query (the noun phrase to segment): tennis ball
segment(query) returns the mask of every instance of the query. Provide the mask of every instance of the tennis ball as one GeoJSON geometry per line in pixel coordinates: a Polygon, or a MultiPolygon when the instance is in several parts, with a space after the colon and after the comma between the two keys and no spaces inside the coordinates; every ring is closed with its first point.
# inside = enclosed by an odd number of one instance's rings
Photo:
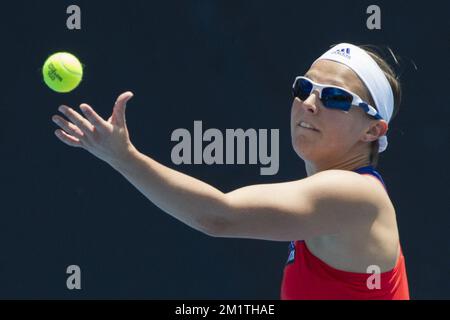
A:
{"type": "Polygon", "coordinates": [[[53,90],[60,93],[66,93],[72,91],[78,86],[82,79],[83,71],[83,67],[78,59],[72,54],[65,52],[61,52],[51,55],[45,62],[43,68],[43,74],[44,82],[53,90]]]}

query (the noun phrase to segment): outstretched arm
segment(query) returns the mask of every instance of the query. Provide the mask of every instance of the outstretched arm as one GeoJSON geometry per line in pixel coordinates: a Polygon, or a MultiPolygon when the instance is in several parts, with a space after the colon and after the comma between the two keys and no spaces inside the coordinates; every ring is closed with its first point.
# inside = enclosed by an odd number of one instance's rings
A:
{"type": "Polygon", "coordinates": [[[56,136],[63,142],[70,146],[82,148],[109,164],[121,174],[152,202],[164,211],[195,229],[210,234],[217,229],[221,222],[221,217],[225,210],[224,193],[213,187],[199,180],[171,169],[159,163],[139,152],[130,141],[125,115],[127,103],[133,96],[132,92],[127,92],[119,96],[114,106],[112,115],[106,122],[88,104],[81,104],[80,108],[84,116],[67,106],[60,106],[59,111],[65,115],[69,121],[58,115],[53,116],[53,121],[61,128],[55,131],[56,136]]]}
{"type": "Polygon", "coordinates": [[[365,189],[366,180],[355,173],[336,170],[320,173],[305,179],[282,183],[254,185],[238,189],[226,194],[206,183],[165,166],[139,152],[130,141],[125,118],[126,103],[133,95],[127,91],[119,97],[114,107],[112,116],[105,122],[89,105],[82,104],[80,108],[85,117],[68,107],[63,106],[60,110],[70,121],[58,116],[52,118],[62,129],[55,132],[59,139],[70,146],[83,148],[111,165],[151,201],[165,212],[195,229],[213,236],[249,238],[283,241],[308,238],[317,235],[345,232],[348,228],[366,223],[376,215],[376,208],[371,204],[369,191],[365,189]]]}

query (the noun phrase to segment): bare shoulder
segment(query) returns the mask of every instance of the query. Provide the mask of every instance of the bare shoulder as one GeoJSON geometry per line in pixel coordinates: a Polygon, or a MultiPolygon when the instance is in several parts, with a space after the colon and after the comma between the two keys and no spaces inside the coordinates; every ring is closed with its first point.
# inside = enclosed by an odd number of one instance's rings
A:
{"type": "MultiPolygon", "coordinates": [[[[365,216],[361,224],[352,224],[342,233],[331,235],[324,235],[307,239],[308,246],[313,253],[331,266],[345,271],[364,272],[367,265],[376,264],[384,271],[390,270],[395,263],[398,253],[398,233],[394,207],[388,195],[380,181],[371,175],[362,175],[351,171],[337,170],[328,170],[315,175],[319,184],[323,184],[327,180],[341,187],[333,197],[343,197],[343,201],[360,202],[360,206],[351,206],[355,211],[350,215],[357,219],[359,215],[365,216]],[[372,213],[367,217],[368,212],[372,213]]],[[[329,192],[334,192],[329,188],[324,188],[329,192]]]]}
{"type": "Polygon", "coordinates": [[[363,175],[352,171],[332,169],[320,172],[308,178],[310,180],[308,184],[315,190],[314,195],[320,199],[337,199],[335,200],[362,202],[366,204],[366,205],[371,203],[378,207],[392,206],[389,197],[380,181],[376,178],[370,175],[363,175]]]}

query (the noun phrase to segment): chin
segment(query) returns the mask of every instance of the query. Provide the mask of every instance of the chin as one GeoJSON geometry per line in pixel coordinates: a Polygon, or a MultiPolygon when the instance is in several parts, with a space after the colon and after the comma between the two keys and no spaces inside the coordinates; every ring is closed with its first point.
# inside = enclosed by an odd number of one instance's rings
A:
{"type": "Polygon", "coordinates": [[[312,152],[311,148],[305,145],[305,143],[300,142],[297,140],[298,141],[293,141],[292,144],[294,150],[299,157],[304,160],[309,160],[312,152]]]}

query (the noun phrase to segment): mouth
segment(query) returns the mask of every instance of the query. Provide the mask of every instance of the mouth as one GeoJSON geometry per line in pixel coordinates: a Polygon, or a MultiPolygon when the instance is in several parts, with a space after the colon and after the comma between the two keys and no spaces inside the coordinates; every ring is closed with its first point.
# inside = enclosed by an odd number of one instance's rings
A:
{"type": "Polygon", "coordinates": [[[297,126],[301,128],[302,129],[313,131],[319,132],[319,130],[318,130],[311,125],[303,121],[299,121],[301,122],[297,123],[297,126]]]}

